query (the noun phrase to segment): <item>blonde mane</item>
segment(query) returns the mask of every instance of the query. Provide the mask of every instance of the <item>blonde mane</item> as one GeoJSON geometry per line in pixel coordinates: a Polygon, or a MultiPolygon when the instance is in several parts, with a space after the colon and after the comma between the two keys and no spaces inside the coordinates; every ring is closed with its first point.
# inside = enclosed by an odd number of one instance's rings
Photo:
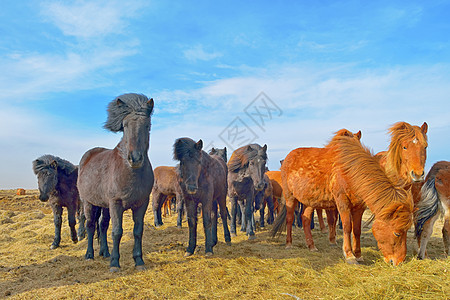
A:
{"type": "Polygon", "coordinates": [[[413,204],[410,192],[405,191],[402,187],[393,184],[382,169],[377,161],[369,150],[363,146],[357,140],[343,136],[336,136],[329,145],[336,148],[336,160],[334,168],[343,172],[348,181],[351,192],[364,201],[374,214],[376,218],[386,221],[395,221],[397,229],[406,229],[410,227],[412,223],[413,204]]]}

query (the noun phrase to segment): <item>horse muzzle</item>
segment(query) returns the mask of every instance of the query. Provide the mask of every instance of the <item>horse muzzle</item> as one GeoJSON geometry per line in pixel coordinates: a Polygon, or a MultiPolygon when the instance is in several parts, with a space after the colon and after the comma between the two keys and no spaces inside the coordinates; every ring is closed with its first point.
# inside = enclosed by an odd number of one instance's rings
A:
{"type": "Polygon", "coordinates": [[[40,194],[39,196],[39,200],[42,202],[47,202],[49,198],[49,196],[47,195],[40,194]]]}
{"type": "Polygon", "coordinates": [[[413,182],[418,182],[423,181],[425,176],[424,177],[424,172],[423,170],[421,175],[417,175],[414,171],[411,171],[410,174],[411,178],[413,182]]]}
{"type": "Polygon", "coordinates": [[[265,184],[263,183],[261,183],[257,185],[256,184],[255,189],[258,191],[262,191],[264,188],[265,184]]]}
{"type": "Polygon", "coordinates": [[[186,187],[187,193],[193,195],[191,194],[196,194],[198,190],[198,186],[194,185],[188,185],[190,184],[186,185],[186,187]]]}
{"type": "Polygon", "coordinates": [[[144,162],[144,156],[140,153],[130,152],[128,155],[128,162],[131,168],[136,169],[140,168],[143,166],[144,162]]]}

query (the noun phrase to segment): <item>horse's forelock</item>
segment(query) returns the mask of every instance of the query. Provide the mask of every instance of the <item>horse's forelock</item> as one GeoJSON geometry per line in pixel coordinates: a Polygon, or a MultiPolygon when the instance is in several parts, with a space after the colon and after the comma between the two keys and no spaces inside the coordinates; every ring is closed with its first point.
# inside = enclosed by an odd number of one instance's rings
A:
{"type": "Polygon", "coordinates": [[[140,94],[129,93],[117,97],[112,101],[108,105],[107,111],[108,115],[106,123],[104,124],[104,128],[109,130],[115,132],[123,131],[123,121],[128,115],[133,113],[137,115],[141,115],[145,116],[150,117],[153,111],[153,105],[149,105],[150,100],[144,95],[140,94]]]}
{"type": "Polygon", "coordinates": [[[189,156],[194,157],[198,152],[202,152],[200,151],[195,148],[196,144],[196,142],[189,138],[180,138],[175,141],[175,142],[173,146],[173,158],[176,160],[180,161],[184,158],[189,156]]]}
{"type": "Polygon", "coordinates": [[[46,169],[54,169],[53,164],[56,162],[57,169],[62,171],[66,173],[68,175],[70,174],[78,168],[74,165],[68,161],[53,155],[45,155],[40,157],[33,161],[33,170],[36,175],[40,172],[46,169]]]}

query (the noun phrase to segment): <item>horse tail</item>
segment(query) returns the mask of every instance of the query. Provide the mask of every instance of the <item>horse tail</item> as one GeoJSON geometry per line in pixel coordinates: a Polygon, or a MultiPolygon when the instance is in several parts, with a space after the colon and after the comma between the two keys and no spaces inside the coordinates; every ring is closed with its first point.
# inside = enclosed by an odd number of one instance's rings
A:
{"type": "Polygon", "coordinates": [[[280,213],[279,213],[274,221],[272,229],[270,233],[271,237],[273,238],[277,235],[281,235],[281,234],[286,228],[286,223],[287,211],[286,206],[285,204],[281,204],[282,206],[280,213]]]}
{"type": "Polygon", "coordinates": [[[414,215],[415,223],[415,234],[416,238],[421,236],[425,223],[439,212],[442,214],[443,210],[442,203],[440,202],[438,193],[435,186],[435,178],[430,178],[423,186],[421,190],[421,198],[417,205],[417,209],[414,215]]]}

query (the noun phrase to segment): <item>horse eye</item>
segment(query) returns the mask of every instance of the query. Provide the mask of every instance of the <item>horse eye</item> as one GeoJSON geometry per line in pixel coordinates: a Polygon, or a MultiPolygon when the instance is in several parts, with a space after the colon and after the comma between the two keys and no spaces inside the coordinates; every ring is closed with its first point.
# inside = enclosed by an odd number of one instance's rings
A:
{"type": "Polygon", "coordinates": [[[395,237],[399,237],[402,235],[399,233],[395,232],[393,233],[395,237]]]}
{"type": "Polygon", "coordinates": [[[407,147],[405,146],[402,148],[405,150],[407,150],[407,147]]]}

